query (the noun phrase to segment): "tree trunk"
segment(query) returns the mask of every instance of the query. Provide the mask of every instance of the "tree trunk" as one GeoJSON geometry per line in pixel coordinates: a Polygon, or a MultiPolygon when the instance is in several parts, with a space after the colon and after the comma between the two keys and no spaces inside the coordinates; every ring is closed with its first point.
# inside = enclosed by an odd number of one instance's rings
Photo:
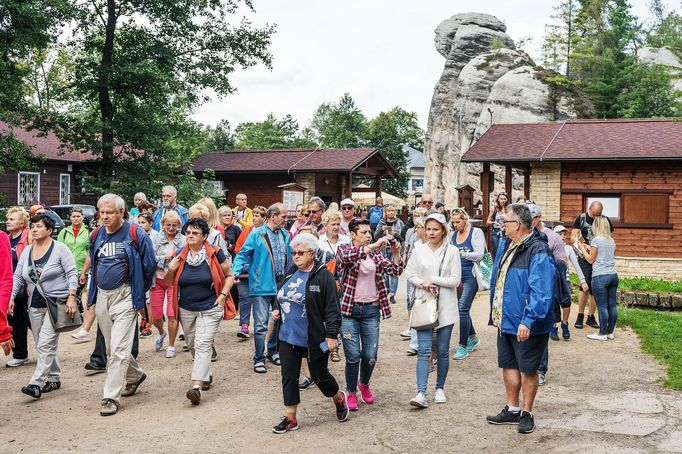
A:
{"type": "Polygon", "coordinates": [[[112,65],[114,48],[114,39],[117,19],[116,10],[116,0],[107,0],[107,19],[105,31],[105,39],[99,73],[99,84],[98,93],[102,124],[101,137],[102,167],[102,171],[101,175],[106,178],[112,176],[115,158],[113,149],[114,139],[111,122],[112,122],[114,111],[110,96],[109,77],[112,65]]]}

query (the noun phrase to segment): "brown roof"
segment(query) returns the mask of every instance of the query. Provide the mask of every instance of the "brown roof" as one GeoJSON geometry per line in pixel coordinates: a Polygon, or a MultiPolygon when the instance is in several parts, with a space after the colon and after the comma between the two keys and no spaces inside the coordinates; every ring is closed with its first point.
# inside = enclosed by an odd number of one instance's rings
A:
{"type": "Polygon", "coordinates": [[[46,159],[75,162],[87,161],[95,158],[90,152],[82,152],[66,151],[62,153],[60,148],[63,144],[60,140],[54,133],[50,132],[45,133],[37,130],[27,130],[20,127],[14,126],[0,120],[0,133],[11,133],[19,141],[31,147],[35,156],[43,155],[46,159]]]}
{"type": "Polygon", "coordinates": [[[595,160],[616,160],[682,159],[682,122],[670,119],[652,119],[648,120],[573,120],[564,122],[525,124],[495,124],[464,154],[462,161],[469,162],[542,161],[595,160]]]}
{"type": "Polygon", "coordinates": [[[297,171],[334,172],[349,172],[356,169],[371,158],[377,155],[384,163],[388,172],[387,176],[397,176],[397,173],[376,148],[358,148],[356,149],[302,149],[231,151],[206,153],[193,160],[193,168],[196,172],[211,169],[217,172],[246,173],[261,173],[297,171]]]}

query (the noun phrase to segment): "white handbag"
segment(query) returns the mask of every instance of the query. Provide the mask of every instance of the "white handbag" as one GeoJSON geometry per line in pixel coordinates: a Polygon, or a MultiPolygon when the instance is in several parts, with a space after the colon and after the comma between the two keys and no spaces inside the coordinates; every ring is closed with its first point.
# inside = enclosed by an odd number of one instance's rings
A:
{"type": "MultiPolygon", "coordinates": [[[[438,326],[438,307],[439,295],[438,297],[427,291],[422,298],[415,298],[413,307],[410,316],[409,324],[410,328],[417,330],[429,329],[438,326]]],[[[439,269],[438,275],[440,277],[445,256],[449,247],[446,243],[444,250],[439,269]]]]}

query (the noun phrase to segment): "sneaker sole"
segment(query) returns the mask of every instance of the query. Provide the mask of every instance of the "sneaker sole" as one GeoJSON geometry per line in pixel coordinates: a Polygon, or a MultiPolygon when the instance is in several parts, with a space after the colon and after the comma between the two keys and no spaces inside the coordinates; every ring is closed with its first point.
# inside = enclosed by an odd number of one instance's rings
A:
{"type": "Polygon", "coordinates": [[[188,390],[186,394],[186,396],[190,401],[193,405],[199,405],[201,400],[201,398],[200,394],[195,393],[194,390],[188,390]]]}
{"type": "Polygon", "coordinates": [[[78,344],[90,342],[92,339],[93,338],[83,339],[78,339],[72,338],[73,340],[72,344],[78,344]]]}
{"type": "Polygon", "coordinates": [[[275,430],[274,428],[272,429],[273,433],[278,434],[283,434],[289,431],[295,431],[299,429],[298,425],[290,429],[286,429],[281,431],[275,430]]]}
{"type": "Polygon", "coordinates": [[[428,408],[428,404],[424,404],[414,399],[413,398],[410,402],[410,405],[417,408],[428,408]]]}
{"type": "Polygon", "coordinates": [[[249,336],[251,335],[239,332],[238,331],[237,336],[238,338],[243,339],[247,339],[251,337],[249,336]]]}
{"type": "Polygon", "coordinates": [[[9,368],[13,368],[20,367],[25,365],[29,365],[30,363],[30,361],[26,361],[28,362],[23,362],[19,364],[16,364],[12,365],[6,364],[5,367],[9,368]]]}
{"type": "Polygon", "coordinates": [[[496,422],[486,419],[486,420],[489,424],[498,425],[517,425],[520,423],[516,422],[496,422]]]}
{"type": "Polygon", "coordinates": [[[453,355],[452,359],[458,361],[462,361],[467,358],[468,358],[469,355],[467,354],[466,356],[462,357],[454,357],[453,355]]]}
{"type": "Polygon", "coordinates": [[[347,394],[345,392],[341,392],[343,393],[343,400],[347,410],[346,413],[345,417],[342,419],[338,418],[338,416],[337,415],[337,420],[340,422],[344,422],[348,420],[349,415],[350,411],[348,408],[347,394]]]}
{"type": "Polygon", "coordinates": [[[533,427],[529,430],[518,430],[518,433],[524,434],[528,434],[533,432],[534,431],[534,427],[533,427]]]}

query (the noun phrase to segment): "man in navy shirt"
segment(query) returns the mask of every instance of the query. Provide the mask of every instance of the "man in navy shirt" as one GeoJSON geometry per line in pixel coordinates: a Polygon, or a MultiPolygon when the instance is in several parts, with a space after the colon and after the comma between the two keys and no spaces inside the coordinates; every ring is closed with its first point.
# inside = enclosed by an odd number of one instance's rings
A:
{"type": "Polygon", "coordinates": [[[145,292],[150,289],[156,266],[156,260],[151,241],[143,229],[136,225],[132,225],[125,221],[123,199],[115,194],[106,194],[99,199],[98,206],[102,227],[94,231],[91,239],[90,258],[92,265],[92,278],[88,298],[88,306],[96,304],[95,313],[110,356],[107,366],[107,374],[104,387],[101,416],[114,415],[119,409],[121,396],[129,396],[134,394],[141,383],[146,379],[146,375],[131,354],[132,347],[137,325],[137,311],[145,306],[145,292]]]}

